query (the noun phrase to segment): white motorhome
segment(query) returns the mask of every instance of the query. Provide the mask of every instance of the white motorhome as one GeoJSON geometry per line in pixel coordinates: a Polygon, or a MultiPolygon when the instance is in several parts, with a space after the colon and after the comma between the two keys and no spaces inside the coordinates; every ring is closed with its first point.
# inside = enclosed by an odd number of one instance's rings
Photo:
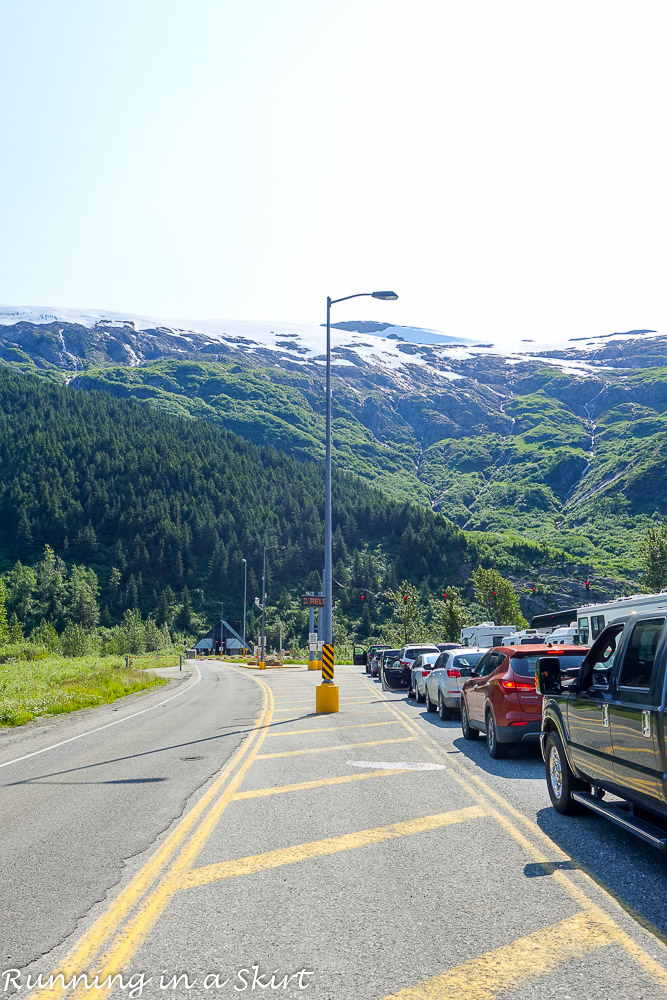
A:
{"type": "Polygon", "coordinates": [[[545,637],[545,641],[549,644],[579,644],[579,635],[577,625],[578,624],[574,623],[568,627],[563,626],[555,629],[545,637]]]}
{"type": "Polygon", "coordinates": [[[496,625],[492,622],[482,622],[480,624],[463,628],[460,633],[461,644],[467,646],[487,648],[503,644],[506,638],[516,632],[516,627],[511,625],[500,626],[496,625]]]}
{"type": "Polygon", "coordinates": [[[577,610],[577,625],[579,641],[582,645],[587,645],[597,637],[605,626],[614,619],[632,612],[647,611],[659,608],[667,608],[667,591],[653,594],[639,594],[620,598],[607,603],[583,606],[577,610]]]}
{"type": "Polygon", "coordinates": [[[528,628],[515,633],[509,636],[505,641],[504,645],[516,645],[539,644],[545,642],[545,633],[538,630],[528,628]]]}

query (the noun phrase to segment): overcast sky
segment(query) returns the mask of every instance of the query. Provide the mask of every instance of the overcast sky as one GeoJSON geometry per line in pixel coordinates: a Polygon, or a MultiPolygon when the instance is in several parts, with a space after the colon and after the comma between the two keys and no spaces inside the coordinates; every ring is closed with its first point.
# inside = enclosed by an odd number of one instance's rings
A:
{"type": "Polygon", "coordinates": [[[395,287],[398,303],[362,300],[336,307],[335,319],[366,318],[430,327],[462,337],[519,336],[544,340],[642,328],[667,330],[665,285],[667,224],[665,2],[559,0],[198,0],[0,0],[0,304],[104,308],[156,316],[322,322],[326,297],[395,287]]]}

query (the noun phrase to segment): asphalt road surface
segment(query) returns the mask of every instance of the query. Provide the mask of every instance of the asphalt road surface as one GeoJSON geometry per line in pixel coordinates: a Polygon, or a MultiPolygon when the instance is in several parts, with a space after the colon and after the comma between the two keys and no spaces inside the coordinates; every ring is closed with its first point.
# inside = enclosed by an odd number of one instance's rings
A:
{"type": "Polygon", "coordinates": [[[399,695],[386,694],[357,668],[336,668],[342,708],[337,715],[315,715],[317,674],[303,668],[255,671],[200,661],[161,689],[100,709],[0,733],[0,857],[0,997],[170,997],[303,996],[317,1000],[553,1000],[654,1000],[667,994],[667,858],[596,816],[561,817],[550,806],[538,749],[520,749],[503,761],[491,761],[484,744],[463,742],[458,722],[444,722],[399,695]]]}

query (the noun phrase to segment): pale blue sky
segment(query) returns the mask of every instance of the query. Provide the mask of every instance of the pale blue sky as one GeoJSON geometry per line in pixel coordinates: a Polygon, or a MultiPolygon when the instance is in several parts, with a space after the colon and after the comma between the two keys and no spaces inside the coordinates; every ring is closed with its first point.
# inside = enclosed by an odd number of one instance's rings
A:
{"type": "Polygon", "coordinates": [[[664,4],[657,2],[498,0],[98,0],[0,0],[0,303],[108,309],[152,315],[321,322],[325,297],[394,286],[401,299],[392,305],[361,300],[339,308],[338,319],[366,317],[422,325],[477,339],[505,332],[540,339],[648,327],[665,330],[666,225],[664,4]]]}

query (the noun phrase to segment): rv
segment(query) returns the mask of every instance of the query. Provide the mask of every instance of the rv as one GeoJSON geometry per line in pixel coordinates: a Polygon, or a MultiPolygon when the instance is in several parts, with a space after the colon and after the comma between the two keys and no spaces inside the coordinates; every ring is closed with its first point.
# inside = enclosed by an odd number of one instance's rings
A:
{"type": "Polygon", "coordinates": [[[667,608],[667,591],[654,594],[639,594],[620,598],[603,604],[587,605],[577,609],[577,623],[579,642],[583,645],[587,645],[595,639],[606,625],[617,618],[635,612],[651,611],[660,608],[667,608]]]}
{"type": "Polygon", "coordinates": [[[545,641],[545,634],[536,629],[528,628],[511,635],[504,641],[503,645],[518,645],[541,644],[545,641]]]}
{"type": "Polygon", "coordinates": [[[482,622],[480,624],[463,628],[460,633],[461,644],[466,646],[488,648],[495,646],[503,645],[506,638],[516,632],[516,627],[512,625],[498,626],[491,622],[482,622]]]}

